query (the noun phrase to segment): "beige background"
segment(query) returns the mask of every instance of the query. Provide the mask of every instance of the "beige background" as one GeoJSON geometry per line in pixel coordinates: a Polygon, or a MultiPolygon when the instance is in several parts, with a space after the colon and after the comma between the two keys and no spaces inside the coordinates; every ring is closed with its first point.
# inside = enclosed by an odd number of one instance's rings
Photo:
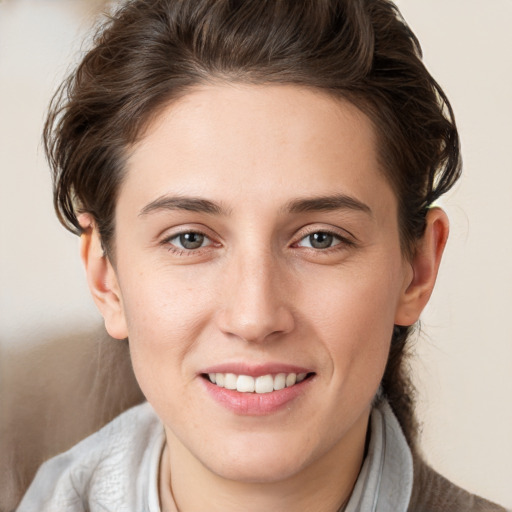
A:
{"type": "MultiPolygon", "coordinates": [[[[428,460],[454,482],[512,508],[512,334],[509,325],[512,314],[512,40],[512,0],[400,0],[398,5],[421,41],[427,64],[452,101],[460,128],[465,163],[464,177],[451,195],[441,202],[451,218],[452,233],[436,291],[423,319],[423,331],[418,340],[414,370],[420,392],[419,413],[423,423],[422,443],[428,460]]],[[[1,443],[8,443],[14,454],[38,450],[38,429],[55,429],[62,420],[53,402],[72,406],[86,414],[83,403],[76,404],[75,392],[92,393],[89,382],[101,383],[99,394],[120,392],[105,381],[92,376],[98,356],[96,342],[110,344],[96,329],[102,322],[90,300],[78,256],[78,240],[61,229],[52,212],[50,179],[39,142],[45,107],[59,79],[80,54],[80,41],[92,22],[92,14],[101,2],[74,0],[0,0],[0,313],[1,443]],[[31,425],[31,445],[22,436],[18,446],[7,438],[13,430],[25,431],[31,425]],[[83,361],[88,361],[89,375],[81,376],[83,361]]],[[[15,479],[9,472],[0,474],[0,495],[9,487],[12,501],[23,478],[15,479]]],[[[135,391],[116,403],[119,408],[140,398],[135,391]]],[[[94,427],[80,420],[80,436],[94,427]]],[[[75,439],[59,436],[60,445],[70,444],[75,439]]]]}

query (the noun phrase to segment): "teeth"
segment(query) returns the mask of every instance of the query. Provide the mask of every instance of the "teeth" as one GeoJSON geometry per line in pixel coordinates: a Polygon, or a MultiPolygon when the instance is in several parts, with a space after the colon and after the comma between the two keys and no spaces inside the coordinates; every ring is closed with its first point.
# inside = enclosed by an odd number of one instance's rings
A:
{"type": "Polygon", "coordinates": [[[286,376],[286,380],[285,381],[286,387],[290,387],[294,385],[296,382],[296,375],[295,373],[291,373],[286,376]]]}
{"type": "Polygon", "coordinates": [[[286,374],[282,373],[280,373],[274,377],[274,390],[280,390],[285,388],[286,386],[286,374]]]}
{"type": "Polygon", "coordinates": [[[244,375],[239,375],[241,376],[238,376],[236,389],[240,392],[254,392],[255,390],[255,381],[253,377],[244,375]]]}
{"type": "Polygon", "coordinates": [[[235,374],[229,373],[225,375],[224,387],[227,389],[233,389],[231,390],[237,389],[237,377],[235,374]]]}
{"type": "Polygon", "coordinates": [[[293,373],[286,374],[280,373],[274,376],[269,374],[261,376],[255,378],[251,376],[243,375],[236,375],[232,373],[209,373],[208,377],[210,381],[220,387],[245,393],[252,393],[254,392],[259,394],[268,393],[290,387],[303,381],[306,377],[308,373],[301,373],[297,374],[293,373]]]}
{"type": "Polygon", "coordinates": [[[216,382],[216,386],[217,385],[220,387],[224,387],[225,385],[225,374],[219,373],[217,373],[215,378],[216,382]]]}
{"type": "Polygon", "coordinates": [[[264,376],[260,376],[255,379],[255,389],[256,393],[271,393],[274,389],[274,378],[270,375],[266,375],[264,376]]]}

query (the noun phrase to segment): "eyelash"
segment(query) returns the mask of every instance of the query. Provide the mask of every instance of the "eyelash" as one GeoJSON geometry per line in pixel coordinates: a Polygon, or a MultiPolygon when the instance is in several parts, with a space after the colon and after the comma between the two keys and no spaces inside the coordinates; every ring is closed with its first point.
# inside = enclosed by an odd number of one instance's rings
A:
{"type": "Polygon", "coordinates": [[[180,232],[172,234],[171,236],[165,238],[161,243],[170,252],[178,256],[190,256],[197,255],[201,251],[211,246],[216,245],[207,234],[201,231],[197,230],[185,230],[180,232]],[[209,243],[207,245],[192,249],[180,248],[173,244],[172,241],[184,235],[190,235],[188,234],[198,235],[202,236],[211,243],[209,243]]]}
{"type": "Polygon", "coordinates": [[[306,250],[313,251],[317,253],[327,254],[336,251],[344,250],[348,247],[353,247],[356,245],[355,241],[341,235],[333,230],[325,229],[313,229],[308,232],[302,234],[299,240],[292,245],[294,246],[301,247],[306,250]],[[305,246],[305,247],[297,245],[314,234],[320,234],[332,236],[338,242],[331,246],[323,249],[305,246]]]}
{"type": "MultiPolygon", "coordinates": [[[[332,230],[324,229],[313,229],[308,232],[302,234],[298,241],[293,243],[291,247],[297,247],[324,254],[342,250],[357,245],[354,241],[347,238],[332,230]],[[338,242],[326,248],[316,248],[309,246],[298,246],[302,241],[316,234],[321,234],[331,236],[338,242]]],[[[165,238],[161,243],[166,247],[168,251],[178,256],[191,256],[196,255],[212,246],[218,245],[205,233],[198,230],[184,230],[165,238]],[[171,242],[176,239],[184,235],[200,235],[210,242],[195,249],[180,248],[171,242]]]]}

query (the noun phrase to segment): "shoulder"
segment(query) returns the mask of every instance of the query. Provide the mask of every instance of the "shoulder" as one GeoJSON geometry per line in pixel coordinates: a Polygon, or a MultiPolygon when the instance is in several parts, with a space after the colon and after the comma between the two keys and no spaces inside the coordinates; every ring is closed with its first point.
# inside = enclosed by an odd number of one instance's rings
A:
{"type": "Polygon", "coordinates": [[[78,511],[93,509],[118,511],[129,510],[131,505],[137,503],[138,495],[147,491],[140,486],[148,485],[139,478],[142,469],[150,467],[163,444],[164,435],[162,425],[152,408],[147,402],[125,412],[97,432],[76,445],[68,451],[53,458],[42,465],[18,508],[18,512],[61,510],[78,511]]]}
{"type": "Polygon", "coordinates": [[[408,512],[506,512],[504,508],[496,504],[479,497],[464,490],[457,486],[435,471],[418,456],[414,456],[414,477],[412,494],[408,512]]]}

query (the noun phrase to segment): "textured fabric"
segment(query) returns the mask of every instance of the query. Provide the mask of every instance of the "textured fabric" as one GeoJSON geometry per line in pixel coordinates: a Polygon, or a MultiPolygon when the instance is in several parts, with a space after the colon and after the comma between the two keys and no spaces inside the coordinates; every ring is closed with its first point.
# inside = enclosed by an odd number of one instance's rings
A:
{"type": "Polygon", "coordinates": [[[408,512],[507,512],[505,508],[466,491],[455,485],[429,467],[425,462],[418,457],[415,457],[414,464],[414,481],[413,490],[408,512]]]}
{"type": "Polygon", "coordinates": [[[370,423],[371,429],[368,453],[349,501],[344,512],[406,512],[409,504],[413,482],[413,466],[412,455],[399,425],[387,402],[381,401],[379,405],[373,409],[370,423]]]}
{"type": "MultiPolygon", "coordinates": [[[[158,492],[158,475],[160,459],[165,440],[163,426],[150,405],[146,402],[125,412],[103,428],[68,451],[43,464],[16,512],[160,512],[158,492]]],[[[366,458],[350,499],[343,512],[504,512],[504,509],[458,488],[439,475],[418,458],[412,456],[397,420],[388,404],[383,400],[372,412],[370,441],[366,458]]]]}
{"type": "Polygon", "coordinates": [[[68,451],[50,460],[41,466],[32,484],[18,507],[16,512],[159,512],[158,488],[158,471],[160,456],[165,438],[162,424],[148,403],[144,403],[129,410],[118,417],[98,432],[87,438],[68,451]]]}

